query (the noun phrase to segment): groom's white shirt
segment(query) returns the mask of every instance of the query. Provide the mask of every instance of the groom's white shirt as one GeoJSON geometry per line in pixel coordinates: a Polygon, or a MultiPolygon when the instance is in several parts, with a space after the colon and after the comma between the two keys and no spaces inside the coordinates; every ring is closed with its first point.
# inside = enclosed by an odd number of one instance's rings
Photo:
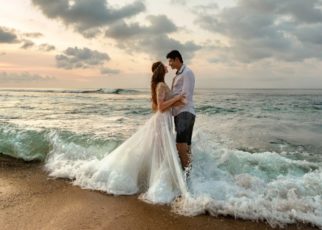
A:
{"type": "Polygon", "coordinates": [[[195,84],[195,79],[194,74],[190,68],[183,64],[180,69],[181,70],[177,71],[176,75],[173,80],[172,85],[171,91],[173,96],[180,94],[185,94],[187,102],[184,106],[173,107],[172,110],[172,115],[175,116],[182,112],[189,112],[195,115],[195,112],[193,100],[193,96],[195,84]]]}

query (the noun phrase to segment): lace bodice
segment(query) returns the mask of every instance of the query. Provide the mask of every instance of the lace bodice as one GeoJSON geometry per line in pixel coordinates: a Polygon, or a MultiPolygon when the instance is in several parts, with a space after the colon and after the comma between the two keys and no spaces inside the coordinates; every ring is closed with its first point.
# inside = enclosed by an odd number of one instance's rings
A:
{"type": "Polygon", "coordinates": [[[157,102],[167,100],[169,100],[172,96],[170,88],[168,87],[166,83],[162,82],[158,83],[156,90],[157,96],[157,102]]]}

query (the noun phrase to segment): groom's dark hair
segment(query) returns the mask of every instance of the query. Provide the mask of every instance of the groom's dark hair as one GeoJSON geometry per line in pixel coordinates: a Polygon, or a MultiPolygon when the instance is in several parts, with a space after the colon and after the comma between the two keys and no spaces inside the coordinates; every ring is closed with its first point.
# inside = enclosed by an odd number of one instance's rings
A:
{"type": "Polygon", "coordinates": [[[166,57],[167,59],[171,59],[175,60],[175,58],[178,58],[182,64],[183,62],[183,60],[181,55],[179,51],[177,50],[172,50],[172,51],[168,53],[166,57]]]}

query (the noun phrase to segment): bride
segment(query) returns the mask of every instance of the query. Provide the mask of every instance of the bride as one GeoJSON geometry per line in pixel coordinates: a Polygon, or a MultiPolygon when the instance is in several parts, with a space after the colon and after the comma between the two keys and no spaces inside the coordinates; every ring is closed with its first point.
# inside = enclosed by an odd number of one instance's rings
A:
{"type": "Polygon", "coordinates": [[[167,67],[161,62],[157,62],[152,65],[151,93],[152,97],[152,109],[156,112],[152,116],[137,132],[104,158],[93,165],[89,164],[82,170],[82,174],[76,177],[74,183],[84,188],[100,190],[117,195],[121,195],[140,194],[139,198],[145,202],[162,204],[171,203],[177,196],[183,196],[187,191],[182,169],[176,147],[173,126],[172,116],[170,111],[172,106],[184,103],[185,97],[182,95],[172,96],[169,88],[164,81],[165,74],[167,73],[167,67]]]}

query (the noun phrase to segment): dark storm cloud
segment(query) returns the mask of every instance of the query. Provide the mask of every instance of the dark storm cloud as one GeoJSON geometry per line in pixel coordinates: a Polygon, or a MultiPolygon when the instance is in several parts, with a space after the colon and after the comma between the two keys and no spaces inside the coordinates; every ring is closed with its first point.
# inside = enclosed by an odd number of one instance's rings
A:
{"type": "Polygon", "coordinates": [[[322,1],[314,0],[305,1],[299,0],[283,0],[285,1],[269,0],[265,1],[259,0],[239,0],[236,6],[228,7],[221,10],[217,10],[212,13],[208,12],[199,13],[197,22],[201,27],[214,33],[226,36],[229,39],[230,47],[225,49],[235,58],[240,61],[249,62],[267,58],[273,58],[288,61],[299,61],[309,58],[315,58],[322,59],[322,55],[320,51],[322,47],[322,34],[321,30],[322,26],[322,1]]]}
{"type": "Polygon", "coordinates": [[[133,23],[129,24],[123,21],[121,21],[111,26],[106,32],[106,36],[113,38],[117,41],[118,47],[126,50],[133,53],[134,51],[147,53],[151,57],[160,59],[164,59],[167,53],[168,52],[173,49],[176,49],[181,51],[185,60],[189,61],[193,56],[195,51],[199,50],[201,47],[191,41],[187,42],[181,42],[177,40],[170,37],[169,34],[180,31],[179,29],[170,19],[163,15],[156,16],[148,16],[147,19],[150,25],[141,25],[137,23],[133,23]]]}
{"type": "Polygon", "coordinates": [[[95,66],[101,65],[106,61],[110,60],[110,58],[108,54],[86,48],[81,49],[76,47],[72,48],[73,47],[69,47],[60,55],[56,55],[56,63],[57,67],[66,69],[83,68],[89,68],[95,66]]]}
{"type": "Polygon", "coordinates": [[[100,31],[97,29],[103,26],[109,25],[114,22],[121,19],[130,17],[135,15],[145,10],[145,6],[141,1],[136,1],[121,8],[116,9],[109,5],[106,0],[77,0],[72,3],[71,1],[67,0],[32,0],[32,3],[40,9],[47,17],[55,19],[59,19],[63,21],[66,25],[73,25],[75,29],[87,37],[93,37],[100,31]]]}
{"type": "Polygon", "coordinates": [[[0,43],[15,43],[19,42],[18,39],[18,38],[14,30],[3,27],[0,26],[0,43]]]}

